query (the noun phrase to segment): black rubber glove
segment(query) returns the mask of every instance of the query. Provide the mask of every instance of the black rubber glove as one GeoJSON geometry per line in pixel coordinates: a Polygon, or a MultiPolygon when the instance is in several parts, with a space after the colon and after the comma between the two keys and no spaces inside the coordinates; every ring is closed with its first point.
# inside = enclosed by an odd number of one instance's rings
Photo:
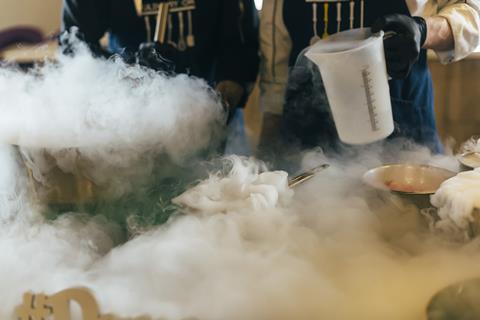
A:
{"type": "Polygon", "coordinates": [[[84,34],[76,27],[72,27],[70,31],[65,31],[59,35],[59,45],[64,55],[74,55],[76,50],[76,45],[80,42],[87,43],[91,52],[94,57],[102,57],[107,59],[113,56],[117,56],[119,57],[128,64],[138,64],[156,71],[172,74],[175,72],[175,64],[168,57],[174,56],[175,49],[170,46],[152,42],[140,44],[139,49],[135,52],[125,51],[118,54],[113,54],[105,50],[97,43],[94,44],[86,42],[84,34]]]}
{"type": "Polygon", "coordinates": [[[388,73],[392,78],[399,79],[403,79],[408,76],[413,66],[417,61],[422,47],[426,39],[427,33],[427,28],[426,21],[421,17],[411,17],[406,15],[396,14],[384,16],[376,20],[372,27],[372,32],[376,33],[382,30],[387,34],[384,41],[385,53],[388,73]],[[394,35],[388,35],[390,31],[394,35]]]}
{"type": "Polygon", "coordinates": [[[169,74],[174,73],[175,69],[175,64],[167,57],[171,56],[174,50],[173,48],[167,45],[161,45],[157,42],[153,43],[143,43],[139,46],[139,50],[135,53],[135,62],[141,65],[152,69],[158,71],[164,72],[169,74]]]}

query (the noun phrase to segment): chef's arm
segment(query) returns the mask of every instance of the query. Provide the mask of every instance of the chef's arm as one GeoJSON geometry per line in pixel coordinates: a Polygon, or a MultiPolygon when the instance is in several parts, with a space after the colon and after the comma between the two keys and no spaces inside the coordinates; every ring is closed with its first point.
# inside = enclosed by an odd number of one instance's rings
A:
{"type": "Polygon", "coordinates": [[[391,34],[384,42],[385,53],[387,64],[387,71],[392,78],[403,79],[409,75],[421,52],[421,48],[432,49],[437,53],[441,63],[449,63],[463,59],[475,50],[479,46],[480,32],[480,0],[452,0],[441,3],[435,12],[424,12],[424,17],[418,16],[410,16],[399,14],[391,14],[380,17],[372,24],[372,31],[377,32],[381,30],[391,34]]]}
{"type": "Polygon", "coordinates": [[[219,28],[220,32],[217,50],[218,53],[217,58],[215,79],[217,83],[217,88],[231,107],[244,106],[253,84],[256,80],[259,65],[258,14],[253,0],[223,0],[219,28]]]}
{"type": "Polygon", "coordinates": [[[101,51],[101,47],[99,42],[106,32],[108,28],[109,14],[109,0],[63,0],[62,19],[62,32],[66,32],[70,31],[72,27],[78,28],[79,36],[83,38],[82,40],[86,42],[95,53],[101,51]]]}
{"type": "Polygon", "coordinates": [[[427,18],[428,27],[427,42],[428,48],[434,49],[442,63],[448,63],[460,60],[464,58],[474,51],[479,46],[480,32],[480,0],[451,0],[449,1],[442,1],[443,5],[440,5],[439,10],[435,16],[427,18]]]}
{"type": "Polygon", "coordinates": [[[423,48],[427,49],[431,49],[437,51],[450,51],[454,49],[455,45],[453,33],[448,20],[444,17],[438,16],[433,17],[426,18],[427,30],[427,36],[423,48]]]}

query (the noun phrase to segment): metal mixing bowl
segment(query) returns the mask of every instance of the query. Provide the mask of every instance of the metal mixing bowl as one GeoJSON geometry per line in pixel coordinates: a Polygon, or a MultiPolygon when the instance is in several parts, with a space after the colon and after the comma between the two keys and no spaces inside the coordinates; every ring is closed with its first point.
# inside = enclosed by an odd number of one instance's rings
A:
{"type": "Polygon", "coordinates": [[[89,203],[94,201],[98,194],[97,186],[89,179],[79,174],[66,173],[57,168],[52,169],[44,178],[45,180],[41,182],[34,178],[31,168],[27,168],[27,172],[29,177],[30,188],[35,199],[37,201],[44,204],[57,205],[76,204],[89,203]]]}
{"type": "Polygon", "coordinates": [[[391,164],[375,168],[368,171],[364,174],[363,179],[364,183],[378,190],[390,192],[394,193],[412,202],[421,208],[430,207],[430,195],[435,193],[444,181],[456,175],[456,173],[445,169],[426,165],[406,164],[391,164]]]}
{"type": "Polygon", "coordinates": [[[72,172],[64,172],[58,165],[53,157],[47,152],[43,152],[41,160],[37,160],[46,163],[47,170],[40,170],[37,163],[31,157],[27,149],[18,147],[19,158],[22,163],[27,173],[28,178],[30,195],[39,203],[49,205],[77,205],[91,203],[98,199],[102,191],[85,173],[91,164],[78,159],[74,160],[75,168],[72,172]]]}

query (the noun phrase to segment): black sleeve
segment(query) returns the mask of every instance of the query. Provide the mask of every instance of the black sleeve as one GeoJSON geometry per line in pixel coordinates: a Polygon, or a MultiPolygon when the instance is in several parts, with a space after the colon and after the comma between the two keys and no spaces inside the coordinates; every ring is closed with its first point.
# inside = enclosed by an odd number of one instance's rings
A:
{"type": "Polygon", "coordinates": [[[216,73],[216,81],[229,80],[235,81],[243,85],[247,83],[255,81],[258,73],[259,63],[259,17],[253,0],[222,0],[222,11],[220,40],[218,46],[218,51],[216,73]]]}
{"type": "Polygon", "coordinates": [[[69,31],[72,27],[77,26],[84,40],[92,47],[99,47],[99,40],[102,38],[109,27],[109,0],[63,0],[62,23],[62,31],[69,31]]]}

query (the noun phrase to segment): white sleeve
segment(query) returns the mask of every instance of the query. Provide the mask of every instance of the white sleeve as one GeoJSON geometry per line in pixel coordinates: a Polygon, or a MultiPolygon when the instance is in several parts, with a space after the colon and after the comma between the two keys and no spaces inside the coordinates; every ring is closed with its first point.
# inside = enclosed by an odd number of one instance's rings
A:
{"type": "Polygon", "coordinates": [[[461,1],[438,1],[439,4],[437,16],[445,17],[448,21],[452,30],[455,44],[454,49],[449,51],[436,52],[442,63],[448,63],[460,60],[464,58],[474,51],[479,46],[480,18],[480,0],[465,0],[461,1]]]}

